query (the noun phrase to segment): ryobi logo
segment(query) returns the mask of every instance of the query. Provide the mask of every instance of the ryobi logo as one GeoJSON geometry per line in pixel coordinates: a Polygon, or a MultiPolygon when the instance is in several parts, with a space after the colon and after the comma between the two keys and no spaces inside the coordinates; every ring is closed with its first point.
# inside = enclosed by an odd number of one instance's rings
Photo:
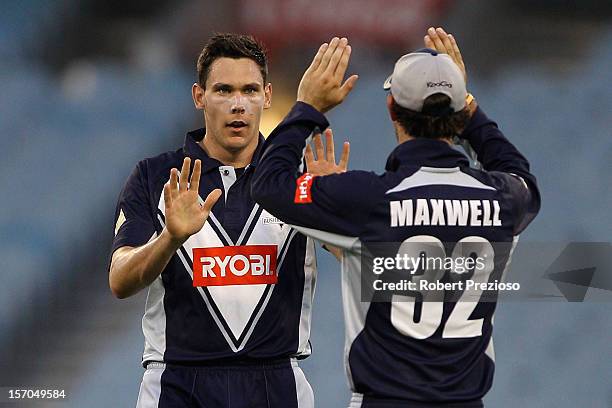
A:
{"type": "Polygon", "coordinates": [[[277,284],[276,262],[277,250],[277,245],[246,245],[244,246],[231,246],[208,248],[193,248],[193,286],[253,285],[258,284],[277,284]]]}

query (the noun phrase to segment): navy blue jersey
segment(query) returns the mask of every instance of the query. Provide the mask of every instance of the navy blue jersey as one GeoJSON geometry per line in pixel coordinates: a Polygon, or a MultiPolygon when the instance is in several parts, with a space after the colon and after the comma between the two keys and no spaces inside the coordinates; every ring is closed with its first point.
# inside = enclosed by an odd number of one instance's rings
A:
{"type": "Polygon", "coordinates": [[[485,170],[470,169],[467,157],[443,141],[428,139],[417,139],[401,143],[389,156],[384,174],[356,171],[320,177],[300,173],[299,169],[305,144],[315,128],[324,129],[329,125],[324,116],[309,105],[298,102],[286,118],[268,138],[253,183],[253,197],[269,211],[306,234],[343,249],[342,272],[342,288],[346,329],[346,367],[352,389],[367,398],[387,400],[444,403],[478,402],[491,386],[494,368],[493,348],[491,335],[495,302],[459,302],[448,296],[438,302],[418,302],[414,299],[393,299],[381,302],[364,299],[360,281],[361,257],[368,247],[381,242],[410,243],[415,256],[419,255],[419,243],[433,244],[437,253],[454,257],[461,251],[474,252],[489,257],[482,276],[477,277],[487,282],[502,279],[518,235],[536,215],[540,202],[535,177],[530,173],[528,162],[502,134],[498,127],[478,108],[461,137],[467,140],[476,153],[485,170]],[[508,243],[496,252],[490,243],[508,243]]]}
{"type": "Polygon", "coordinates": [[[202,129],[187,134],[183,148],[139,162],[121,192],[116,211],[116,228],[112,251],[123,246],[141,246],[162,232],[165,221],[163,186],[168,182],[171,168],[180,169],[185,156],[203,161],[199,195],[205,198],[213,189],[220,188],[224,193],[214,206],[203,228],[188,239],[172,258],[161,274],[149,287],[142,325],[145,341],[143,364],[152,361],[179,364],[232,360],[271,359],[290,357],[304,358],[310,354],[309,340],[311,307],[316,275],[316,265],[313,242],[260,207],[251,197],[251,182],[264,139],[260,136],[258,148],[251,163],[244,169],[235,169],[209,157],[197,143],[206,131],[202,129]]]}

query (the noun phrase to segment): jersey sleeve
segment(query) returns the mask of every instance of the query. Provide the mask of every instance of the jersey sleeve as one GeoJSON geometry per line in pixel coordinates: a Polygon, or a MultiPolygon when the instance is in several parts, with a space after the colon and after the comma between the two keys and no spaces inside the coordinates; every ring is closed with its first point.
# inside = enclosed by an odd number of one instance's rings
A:
{"type": "Polygon", "coordinates": [[[325,176],[313,176],[308,173],[300,173],[300,166],[307,141],[317,127],[322,130],[328,126],[328,122],[322,114],[308,104],[298,102],[283,121],[267,139],[260,159],[257,165],[252,185],[252,197],[268,211],[287,223],[348,236],[357,237],[363,231],[367,215],[375,203],[375,199],[382,196],[383,188],[375,173],[362,171],[351,171],[344,173],[325,176]]]}
{"type": "Polygon", "coordinates": [[[482,165],[483,169],[490,173],[491,177],[497,180],[513,201],[515,218],[515,234],[521,233],[535,217],[540,209],[541,199],[535,176],[531,173],[529,162],[503,134],[496,123],[487,117],[479,106],[468,125],[459,138],[466,140],[477,155],[477,159],[482,165]]]}
{"type": "Polygon", "coordinates": [[[147,243],[155,231],[155,227],[151,211],[151,207],[146,180],[146,170],[143,162],[141,162],[136,167],[128,178],[120,194],[115,213],[115,235],[113,240],[111,254],[118,248],[125,246],[137,247],[147,243]]]}

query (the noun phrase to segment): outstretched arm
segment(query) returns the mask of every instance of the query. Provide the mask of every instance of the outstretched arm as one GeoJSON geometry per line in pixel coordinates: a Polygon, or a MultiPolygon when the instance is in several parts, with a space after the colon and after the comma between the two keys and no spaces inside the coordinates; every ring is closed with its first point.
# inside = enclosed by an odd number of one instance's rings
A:
{"type": "MultiPolygon", "coordinates": [[[[471,113],[471,119],[468,125],[459,137],[468,141],[485,170],[492,172],[500,172],[510,176],[504,177],[509,192],[516,198],[519,221],[515,233],[522,231],[538,212],[540,207],[540,196],[535,176],[530,172],[529,162],[503,134],[494,121],[488,118],[482,110],[477,105],[475,100],[471,100],[467,107],[471,113]]],[[[424,38],[425,46],[449,55],[462,71],[467,82],[467,75],[462,56],[455,38],[440,28],[434,29],[433,27],[428,29],[427,34],[424,38]]]]}
{"type": "Polygon", "coordinates": [[[321,45],[300,83],[296,105],[268,138],[256,169],[252,186],[252,197],[271,213],[288,223],[349,236],[356,236],[361,232],[364,216],[372,206],[372,198],[376,195],[365,193],[376,188],[378,179],[372,172],[344,172],[332,171],[332,175],[320,175],[309,173],[300,174],[300,166],[304,153],[309,138],[329,126],[328,122],[322,113],[341,103],[353,87],[358,76],[354,75],[343,81],[348,64],[351,50],[346,39],[333,38],[330,43],[321,45]]]}
{"type": "MultiPolygon", "coordinates": [[[[348,169],[348,164],[350,153],[350,145],[348,141],[343,142],[342,156],[338,164],[336,163],[334,147],[333,129],[329,128],[324,131],[325,139],[325,146],[322,140],[321,134],[315,134],[313,137],[313,143],[307,143],[304,156],[306,164],[307,171],[315,176],[320,176],[345,173],[348,169]],[[314,150],[311,146],[314,145],[314,150]]],[[[340,262],[343,255],[342,249],[338,247],[329,244],[321,243],[322,247],[333,255],[340,262]]]]}

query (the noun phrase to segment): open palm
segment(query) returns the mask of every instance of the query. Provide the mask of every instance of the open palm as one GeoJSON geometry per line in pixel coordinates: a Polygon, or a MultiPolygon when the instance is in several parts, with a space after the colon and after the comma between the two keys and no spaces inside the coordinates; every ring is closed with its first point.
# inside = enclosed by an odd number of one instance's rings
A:
{"type": "Polygon", "coordinates": [[[323,176],[332,174],[343,173],[347,171],[350,151],[350,146],[348,142],[344,142],[342,155],[339,163],[336,164],[334,148],[333,131],[329,128],[324,131],[325,137],[325,147],[323,144],[320,133],[314,135],[313,142],[316,154],[316,159],[311,145],[307,144],[305,152],[306,167],[309,173],[316,176],[323,176]]]}
{"type": "Polygon", "coordinates": [[[186,157],[183,162],[182,168],[179,176],[177,169],[173,168],[170,173],[170,180],[164,187],[164,200],[165,206],[166,228],[172,238],[183,243],[191,236],[201,230],[205,223],[213,206],[222,194],[221,189],[216,189],[211,192],[202,204],[199,195],[199,185],[201,173],[201,161],[196,159],[190,182],[189,181],[189,171],[191,162],[190,158],[186,157]]]}
{"type": "Polygon", "coordinates": [[[424,38],[424,42],[425,46],[439,52],[448,54],[455,63],[461,70],[467,84],[467,71],[460,50],[454,37],[452,34],[448,34],[442,27],[435,28],[431,27],[427,31],[427,33],[424,38]]]}

